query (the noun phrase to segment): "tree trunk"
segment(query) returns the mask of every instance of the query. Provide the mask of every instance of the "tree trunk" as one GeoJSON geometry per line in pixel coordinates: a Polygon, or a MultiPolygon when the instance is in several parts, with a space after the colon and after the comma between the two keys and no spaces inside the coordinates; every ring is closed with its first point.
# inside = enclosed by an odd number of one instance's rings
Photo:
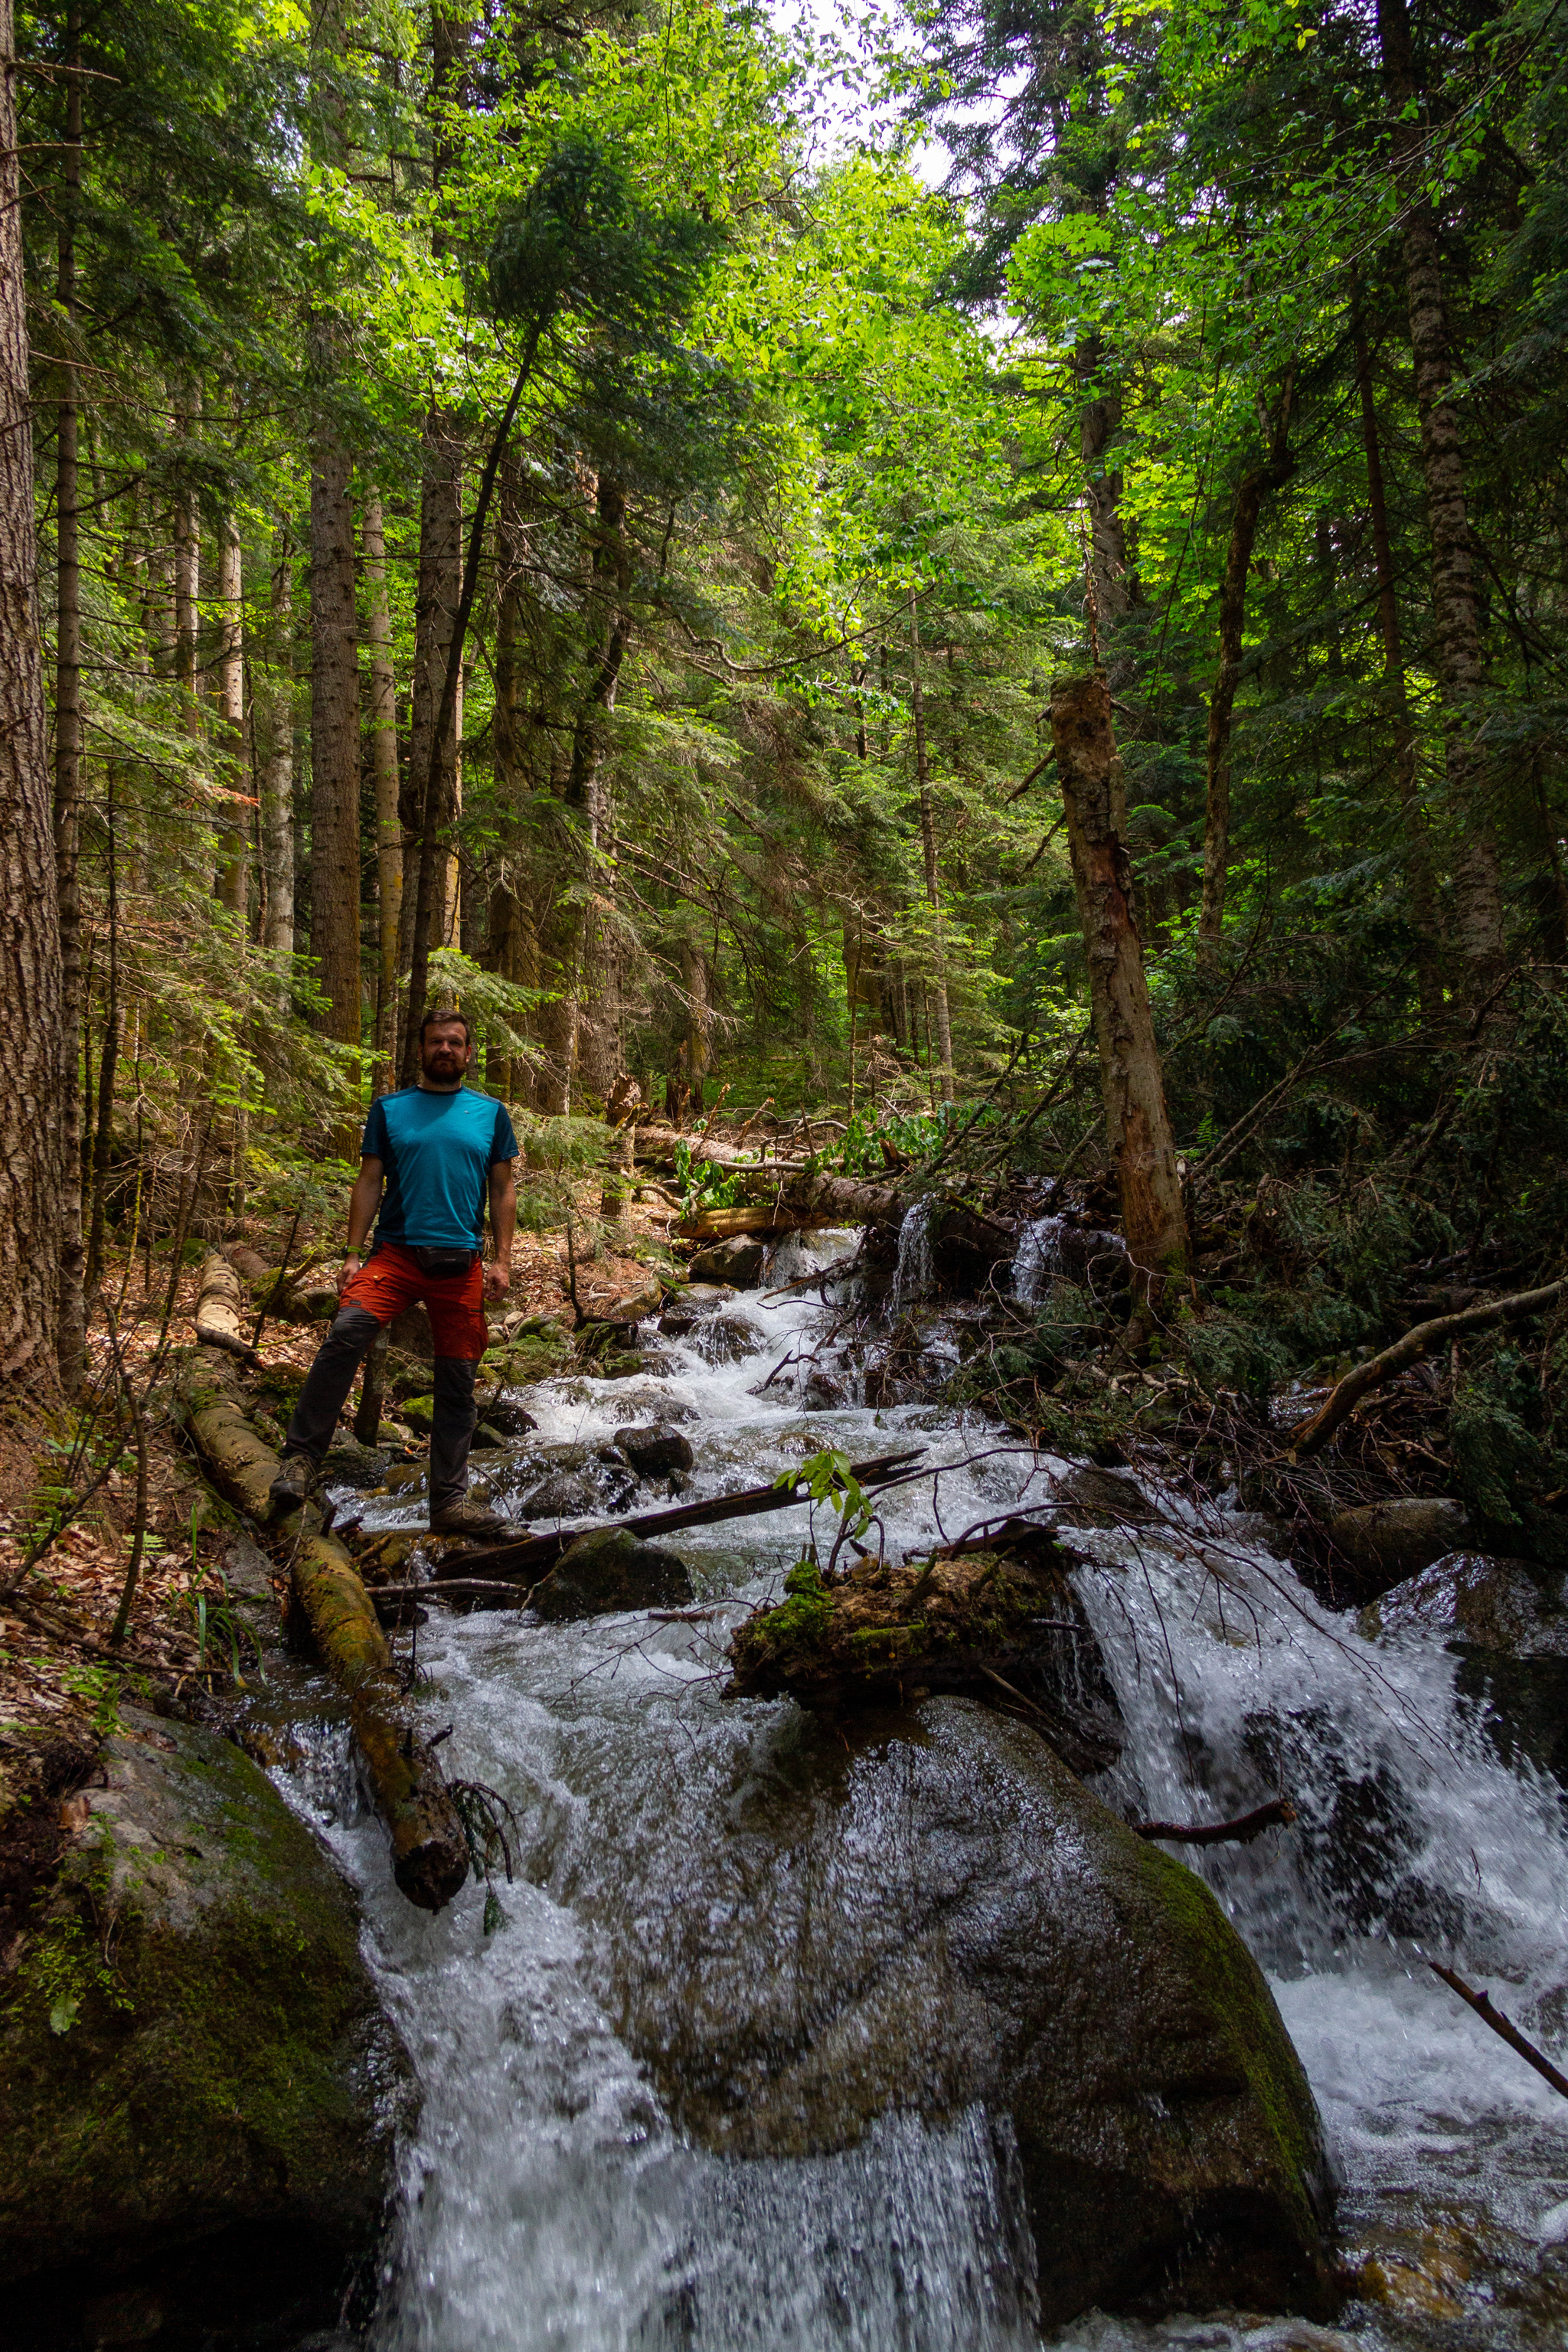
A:
{"type": "Polygon", "coordinates": [[[371,688],[369,715],[375,793],[379,893],[379,993],[376,1040],[379,1089],[395,1085],[398,958],[403,888],[403,849],[391,622],[387,593],[382,505],[379,494],[367,490],[362,528],[364,567],[368,593],[371,688]]]}
{"type": "Polygon", "coordinates": [[[96,1130],[93,1143],[89,1223],[83,1290],[86,1299],[94,1297],[101,1274],[105,1229],[108,1175],[112,1145],[113,1103],[122,1020],[119,984],[118,876],[114,765],[108,770],[107,850],[109,940],[104,1028],[99,1079],[96,1130]]]}
{"type": "Polygon", "coordinates": [[[1432,1024],[1443,1016],[1443,991],[1436,953],[1437,934],[1430,845],[1420,801],[1416,772],[1416,738],[1408,701],[1370,355],[1359,306],[1352,328],[1384,659],[1384,697],[1393,739],[1396,785],[1405,838],[1406,891],[1416,943],[1418,992],[1424,1019],[1432,1024]]]}
{"type": "Polygon", "coordinates": [[[66,1150],[62,1092],[75,1104],[74,1066],[68,1082],[62,1025],[60,947],[51,786],[47,751],[35,517],[31,408],[16,115],[16,46],[12,0],[0,0],[0,936],[10,988],[11,1017],[0,1024],[0,1374],[46,1387],[57,1379],[60,1304],[59,1219],[68,1183],[75,1182],[75,1157],[66,1150]]]}
{"type": "Polygon", "coordinates": [[[247,897],[247,826],[243,806],[245,795],[243,628],[243,554],[238,532],[232,518],[226,518],[219,553],[218,594],[220,608],[216,682],[219,726],[219,772],[222,788],[234,796],[219,830],[224,857],[217,875],[216,896],[221,907],[238,917],[246,915],[247,897]]]}
{"type": "Polygon", "coordinates": [[[933,993],[938,1048],[941,1057],[940,1087],[944,1102],[953,1100],[952,1053],[945,947],[924,715],[917,603],[911,587],[909,604],[912,720],[926,901],[932,917],[936,973],[933,993]]]}
{"type": "Polygon", "coordinates": [[[1098,336],[1080,346],[1076,357],[1076,371],[1084,397],[1079,417],[1079,437],[1089,521],[1089,574],[1098,621],[1113,684],[1120,684],[1130,667],[1118,637],[1141,597],[1135,569],[1131,561],[1121,508],[1122,478],[1120,467],[1107,456],[1121,425],[1121,404],[1119,393],[1100,381],[1105,357],[1098,336]]]}
{"type": "Polygon", "coordinates": [[[280,524],[275,539],[271,592],[271,631],[262,693],[262,739],[258,782],[262,868],[265,892],[261,935],[263,947],[287,956],[294,952],[294,823],[293,743],[295,715],[292,622],[292,557],[288,524],[280,524]]]}
{"type": "Polygon", "coordinates": [[[196,691],[196,644],[200,578],[200,509],[190,471],[196,423],[195,395],[188,390],[181,398],[176,417],[176,436],[184,452],[174,498],[174,669],[184,732],[194,741],[201,738],[201,723],[196,691]]]}
{"type": "Polygon", "coordinates": [[[558,996],[543,1009],[543,1040],[552,1060],[547,1108],[569,1115],[580,1057],[584,1001],[591,990],[590,963],[593,933],[589,904],[595,883],[603,814],[601,776],[608,715],[612,712],[630,633],[630,562],[625,533],[626,505],[624,488],[614,478],[601,476],[597,487],[589,609],[609,607],[574,723],[570,769],[563,794],[565,815],[564,854],[555,902],[541,941],[542,959],[558,996]]]}
{"type": "Polygon", "coordinates": [[[1110,690],[1102,673],[1058,681],[1051,692],[1051,723],[1089,979],[1092,1014],[1100,1057],[1109,1144],[1118,1172],[1124,1237],[1134,1271],[1134,1297],[1157,1309],[1164,1281],[1185,1273],[1190,1244],[1131,898],[1131,866],[1123,833],[1124,791],[1112,729],[1110,690]]]}
{"type": "Polygon", "coordinates": [[[1288,482],[1296,465],[1287,442],[1295,374],[1289,369],[1269,419],[1270,446],[1265,460],[1245,472],[1237,491],[1220,597],[1220,658],[1207,716],[1205,767],[1205,811],[1199,961],[1213,967],[1223,930],[1229,853],[1232,719],[1242,660],[1247,579],[1264,498],[1288,482]]]}
{"type": "Polygon", "coordinates": [[[1454,890],[1458,943],[1470,1002],[1484,994],[1500,966],[1504,948],[1502,888],[1488,770],[1478,742],[1486,699],[1486,661],[1476,561],[1470,535],[1459,415],[1453,400],[1436,216],[1420,187],[1426,140],[1416,112],[1423,96],[1415,63],[1405,0],[1377,0],[1377,22],[1384,72],[1393,107],[1394,164],[1405,223],[1403,250],[1432,562],[1434,639],[1444,727],[1447,799],[1454,836],[1454,890]]]}
{"type": "Polygon", "coordinates": [[[78,426],[78,378],[74,354],[77,308],[75,233],[79,201],[82,129],[79,7],[68,11],[62,205],[58,239],[58,296],[66,346],[58,410],[57,482],[58,580],[55,789],[53,812],[61,973],[64,1180],[58,1213],[60,1237],[59,1370],[67,1393],[75,1393],[86,1373],[82,1158],[76,1040],[82,1012],[81,922],[79,871],[82,741],[78,426]]]}
{"type": "Polygon", "coordinates": [[[317,434],[311,483],[310,598],[312,645],[311,708],[311,950],[328,1003],[327,1033],[341,1043],[359,1045],[361,1025],[360,973],[359,712],[353,524],[348,455],[333,427],[317,434]]]}

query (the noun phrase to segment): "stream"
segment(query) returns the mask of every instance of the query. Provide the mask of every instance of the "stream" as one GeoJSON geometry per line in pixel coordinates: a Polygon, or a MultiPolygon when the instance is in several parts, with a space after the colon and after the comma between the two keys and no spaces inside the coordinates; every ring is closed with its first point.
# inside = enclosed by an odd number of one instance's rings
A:
{"type": "MultiPolygon", "coordinates": [[[[375,2352],[981,2351],[1035,2345],[1033,2242],[1004,2143],[977,2107],[941,2131],[894,2115],[847,2155],[750,2162],[704,2154],[678,2133],[619,2028],[615,1954],[658,1948],[663,1890],[680,1885],[694,1843],[789,1746],[793,1703],[722,1701],[723,1652],[733,1624],[777,1589],[807,1529],[805,1508],[679,1538],[707,1618],[696,1623],[624,1616],[546,1627],[516,1613],[432,1614],[416,1636],[421,1711],[451,1777],[487,1782],[511,1802],[522,1832],[516,1883],[498,1885],[504,1923],[484,1933],[485,1889],[472,1885],[437,1919],[415,1911],[393,1889],[382,1832],[359,1801],[340,1734],[324,1728],[286,1790],[321,1828],[363,1897],[367,1952],[424,2087],[371,2339],[375,2352]]],[[[1050,2340],[1086,2352],[1416,2347],[1426,2352],[1561,2345],[1568,2334],[1568,2105],[1428,1972],[1422,1952],[1449,1959],[1552,2050],[1568,2042],[1563,1793],[1505,1749],[1438,1635],[1417,1630],[1373,1644],[1314,1600],[1245,1517],[1149,1490],[1159,1522],[1072,1537],[1092,1560],[1075,1578],[1118,1689],[1128,1745],[1099,1792],[1128,1816],[1223,1820],[1284,1791],[1299,1808],[1298,1827],[1247,1846],[1188,1851],[1268,1974],[1316,2093],[1340,2180],[1340,2242],[1366,2291],[1333,2329],[1234,2313],[1148,2326],[1091,2315],[1050,2340]]],[[[695,1447],[690,1497],[759,1483],[829,1444],[858,1458],[921,1444],[930,1468],[974,1461],[889,1495],[881,1513],[895,1551],[954,1534],[1022,1498],[1046,1500],[1054,1463],[979,1419],[943,1407],[802,1409],[823,1308],[814,1297],[748,1293],[658,1353],[658,1375],[555,1381],[523,1393],[545,1439],[604,1444],[622,1425],[675,1418],[695,1447]]],[[[769,1969],[767,1937],[742,1898],[708,1915],[713,1964],[769,1969]]],[[[776,1254],[774,1282],[833,1262],[849,1237],[825,1234],[776,1254]]],[[[370,1501],[366,1528],[420,1524],[423,1504],[393,1495],[370,1501]]]]}

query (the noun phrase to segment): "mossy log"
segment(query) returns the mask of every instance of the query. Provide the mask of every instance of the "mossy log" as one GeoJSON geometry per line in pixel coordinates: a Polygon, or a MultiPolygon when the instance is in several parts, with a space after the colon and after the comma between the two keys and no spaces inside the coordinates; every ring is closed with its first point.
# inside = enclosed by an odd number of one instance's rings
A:
{"type": "Polygon", "coordinates": [[[255,1352],[248,1337],[245,1315],[247,1296],[239,1276],[227,1259],[216,1251],[208,1253],[202,1267],[195,1320],[198,1343],[231,1353],[247,1363],[255,1360],[255,1352]]]}
{"type": "Polygon", "coordinates": [[[306,1536],[296,1548],[292,1575],[294,1591],[310,1624],[323,1662],[351,1697],[353,1725],[369,1790],[392,1839],[394,1876],[401,1891],[419,1907],[437,1913],[452,1898],[468,1875],[465,1832],[438,1769],[405,1715],[395,1668],[373,1603],[345,1547],[330,1535],[306,1536]]]}
{"type": "Polygon", "coordinates": [[[898,1562],[866,1559],[831,1584],[805,1560],[788,1572],[783,1605],[753,1613],[731,1638],[729,1697],[790,1695],[804,1706],[829,1713],[866,1705],[886,1706],[931,1693],[962,1693],[1007,1707],[1033,1724],[1075,1772],[1099,1771],[1116,1759],[1122,1744],[1119,1710],[1095,1636],[1068,1578],[1068,1558],[1045,1532],[1026,1527],[996,1546],[898,1562]]]}
{"type": "Polygon", "coordinates": [[[264,1525],[272,1516],[268,1491],[279,1468],[279,1457],[254,1429],[231,1388],[229,1361],[203,1346],[186,1359],[176,1381],[176,1402],[187,1430],[198,1447],[214,1486],[232,1503],[252,1519],[264,1525]]]}
{"type": "MultiPolygon", "coordinates": [[[[391,1835],[395,1880],[407,1897],[421,1907],[437,1912],[455,1895],[468,1874],[465,1834],[437,1768],[408,1722],[390,1652],[363,1582],[343,1544],[306,1526],[295,1548],[292,1584],[324,1664],[350,1696],[353,1726],[371,1796],[391,1835]]],[[[182,1370],[177,1391],[184,1419],[216,1486],[252,1519],[264,1523],[273,1515],[268,1492],[279,1459],[254,1431],[229,1386],[230,1367],[224,1358],[198,1349],[182,1370]]]]}

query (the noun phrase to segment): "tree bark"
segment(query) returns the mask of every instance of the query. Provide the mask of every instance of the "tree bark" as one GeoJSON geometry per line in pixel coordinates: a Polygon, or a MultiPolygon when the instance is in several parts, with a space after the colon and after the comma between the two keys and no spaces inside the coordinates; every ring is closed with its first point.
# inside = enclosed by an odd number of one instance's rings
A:
{"type": "Polygon", "coordinates": [[[327,1033],[341,1043],[358,1045],[361,1033],[359,756],[360,745],[353,523],[349,456],[335,428],[328,425],[317,432],[311,483],[310,594],[312,645],[311,706],[311,950],[328,1003],[327,1033]]]}
{"type": "Polygon", "coordinates": [[[1105,357],[1098,336],[1079,348],[1074,365],[1084,398],[1079,415],[1079,437],[1089,521],[1089,569],[1099,625],[1107,646],[1108,672],[1118,685],[1130,666],[1117,641],[1142,594],[1130,553],[1121,509],[1121,469],[1108,456],[1122,423],[1120,394],[1100,380],[1105,357]]]}
{"type": "Polygon", "coordinates": [[[1223,929],[1229,856],[1232,719],[1243,655],[1247,583],[1264,499],[1289,479],[1295,462],[1287,442],[1293,392],[1293,369],[1289,372],[1268,420],[1270,445],[1263,462],[1246,470],[1237,491],[1220,595],[1218,669],[1208,709],[1205,759],[1205,811],[1199,961],[1211,968],[1216,958],[1223,929]]]}
{"type": "Polygon", "coordinates": [[[935,1010],[938,1050],[941,1056],[940,1088],[944,1102],[953,1100],[952,1049],[945,945],[924,713],[917,602],[912,587],[908,600],[911,687],[911,709],[926,902],[932,917],[936,971],[932,999],[935,1010]]]}
{"type": "Polygon", "coordinates": [[[295,866],[293,755],[295,705],[292,635],[292,559],[288,526],[280,523],[275,539],[271,592],[271,630],[261,694],[259,782],[261,864],[264,892],[261,937],[263,947],[285,956],[294,952],[294,870],[295,866]]]}
{"type": "Polygon", "coordinates": [[[1117,1169],[1124,1236],[1133,1269],[1135,1300],[1157,1308],[1165,1281],[1186,1272],[1189,1250],[1186,1223],[1131,895],[1131,864],[1124,836],[1124,791],[1112,729],[1109,686],[1100,673],[1057,681],[1051,695],[1052,729],[1089,980],[1092,1015],[1100,1057],[1109,1145],[1117,1169]]]}
{"type": "Polygon", "coordinates": [[[226,910],[243,919],[247,904],[247,825],[245,809],[243,555],[238,530],[231,518],[226,518],[219,550],[217,593],[220,605],[216,672],[220,782],[225,792],[232,795],[219,829],[224,856],[216,880],[217,902],[226,910]]]}
{"type": "Polygon", "coordinates": [[[9,980],[12,1016],[0,1024],[0,1375],[47,1388],[58,1378],[60,1301],[59,1216],[68,1184],[75,1182],[78,1155],[66,1151],[64,1095],[75,1103],[74,1066],[67,1082],[67,1051],[74,1057],[75,1026],[63,1034],[60,948],[51,784],[47,751],[34,497],[33,449],[16,113],[16,46],[12,0],[0,0],[0,945],[9,980]]]}
{"type": "Polygon", "coordinates": [[[1487,703],[1486,654],[1477,564],[1468,522],[1465,465],[1459,415],[1453,399],[1436,215],[1420,187],[1426,137],[1415,113],[1424,96],[1415,60],[1405,0],[1377,0],[1377,26],[1384,77],[1394,114],[1394,166],[1405,222],[1403,250],[1431,554],[1434,637],[1444,730],[1447,803],[1454,835],[1454,894],[1458,937],[1468,1001],[1483,996],[1500,967],[1504,950],[1502,888],[1488,763],[1478,742],[1487,703]]]}
{"type": "Polygon", "coordinates": [[[77,1074],[77,1034],[82,1016],[81,907],[79,873],[82,748],[78,374],[74,356],[77,306],[75,234],[80,194],[82,119],[79,8],[72,6],[67,16],[62,203],[58,237],[57,292],[65,338],[57,418],[57,518],[58,580],[54,826],[61,971],[61,1043],[64,1058],[63,1120],[65,1182],[60,1202],[59,1369],[67,1393],[75,1392],[86,1372],[81,1128],[77,1074]]]}
{"type": "Polygon", "coordinates": [[[574,721],[570,771],[562,794],[564,811],[563,866],[554,903],[541,940],[542,960],[558,994],[543,1010],[542,1034],[552,1063],[546,1108],[569,1115],[580,1061],[584,1001],[589,991],[593,930],[590,908],[603,817],[601,774],[607,729],[630,635],[630,558],[626,538],[626,501],[623,487],[611,477],[601,477],[597,482],[589,596],[590,612],[607,610],[574,721]]]}
{"type": "Polygon", "coordinates": [[[362,528],[364,570],[368,593],[368,634],[371,649],[369,719],[375,793],[379,893],[379,992],[376,1038],[379,1087],[389,1088],[395,1084],[398,960],[403,887],[403,845],[391,622],[386,583],[383,514],[379,493],[366,491],[362,528]]]}

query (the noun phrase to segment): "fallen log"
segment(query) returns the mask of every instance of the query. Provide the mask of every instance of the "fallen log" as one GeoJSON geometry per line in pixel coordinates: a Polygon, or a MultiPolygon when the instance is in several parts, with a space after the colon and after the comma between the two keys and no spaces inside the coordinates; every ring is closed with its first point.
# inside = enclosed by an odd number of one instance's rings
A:
{"type": "MultiPolygon", "coordinates": [[[[807,1497],[805,1480],[798,1480],[786,1488],[774,1483],[701,1501],[597,1524],[590,1528],[575,1528],[448,1554],[436,1564],[435,1578],[444,1582],[478,1568],[522,1579],[540,1576],[584,1535],[626,1531],[639,1538],[792,1508],[807,1497]]],[[[868,1492],[900,1475],[923,1454],[923,1449],[918,1448],[850,1465],[849,1475],[868,1492]]]]}
{"type": "Polygon", "coordinates": [[[331,1535],[302,1536],[294,1553],[291,1587],[306,1617],[322,1660],[350,1698],[353,1727],[369,1792],[391,1836],[395,1882],[410,1902],[437,1913],[461,1887],[468,1873],[468,1846],[462,1824],[440,1773],[405,1714],[398,1675],[371,1600],[346,1549],[331,1535]]]}
{"type": "Polygon", "coordinates": [[[1068,1580],[1069,1558],[1048,1532],[1028,1527],[1012,1549],[972,1549],[897,1563],[869,1558],[831,1583],[806,1559],[789,1571],[783,1605],[753,1612],[731,1637],[728,1697],[791,1696],[804,1706],[832,1714],[855,1706],[897,1705],[916,1693],[953,1693],[990,1699],[994,1690],[1022,1709],[1072,1770],[1082,1773],[1105,1769],[1120,1754],[1123,1739],[1115,1698],[1088,1622],[1068,1580]]]}
{"type": "Polygon", "coordinates": [[[257,1360],[241,1318],[241,1307],[247,1296],[236,1268],[218,1251],[210,1252],[203,1263],[195,1318],[197,1343],[221,1349],[252,1364],[257,1360]]]}
{"type": "MultiPolygon", "coordinates": [[[[298,1529],[290,1582],[324,1663],[350,1696],[352,1725],[372,1798],[392,1838],[395,1879],[402,1891],[420,1907],[438,1911],[463,1883],[468,1868],[467,1841],[440,1774],[409,1723],[391,1655],[364,1585],[344,1545],[319,1529],[319,1514],[289,1514],[298,1529]]],[[[176,1403],[215,1485],[252,1520],[265,1524],[273,1515],[268,1491],[279,1459],[257,1433],[227,1385],[232,1374],[227,1359],[197,1349],[176,1382],[176,1403]]]]}
{"type": "Polygon", "coordinates": [[[1317,1410],[1285,1433],[1289,1457],[1293,1462],[1304,1461],[1320,1452],[1363,1397],[1388,1382],[1430,1350],[1501,1321],[1518,1319],[1544,1311],[1568,1293],[1567,1276],[1542,1287],[1497,1298],[1415,1326],[1399,1339],[1344,1376],[1317,1410]]]}
{"type": "Polygon", "coordinates": [[[1136,1835],[1147,1841],[1206,1845],[1223,1843],[1248,1843],[1271,1827],[1293,1825],[1297,1818],[1296,1809],[1285,1799],[1269,1801],[1244,1816],[1215,1824],[1187,1824],[1151,1822],[1133,1824],[1136,1835]]]}
{"type": "Polygon", "coordinates": [[[837,1218],[781,1205],[776,1208],[767,1202],[708,1210],[693,1218],[682,1220],[675,1229],[678,1238],[698,1241],[723,1239],[743,1234],[781,1233],[821,1227],[838,1222],[837,1218]]]}
{"type": "Polygon", "coordinates": [[[213,1482],[224,1497],[258,1523],[266,1524],[272,1515],[268,1491],[279,1468],[279,1457],[256,1432],[228,1385],[231,1374],[226,1355],[207,1354],[204,1345],[184,1361],[175,1381],[175,1409],[198,1449],[213,1482]]]}
{"type": "Polygon", "coordinates": [[[1476,1991],[1452,1970],[1438,1962],[1428,1960],[1428,1966],[1499,2035],[1559,2093],[1568,2098],[1568,2078],[1513,2025],[1512,2021],[1491,2003],[1489,1993],[1476,1991]]]}

